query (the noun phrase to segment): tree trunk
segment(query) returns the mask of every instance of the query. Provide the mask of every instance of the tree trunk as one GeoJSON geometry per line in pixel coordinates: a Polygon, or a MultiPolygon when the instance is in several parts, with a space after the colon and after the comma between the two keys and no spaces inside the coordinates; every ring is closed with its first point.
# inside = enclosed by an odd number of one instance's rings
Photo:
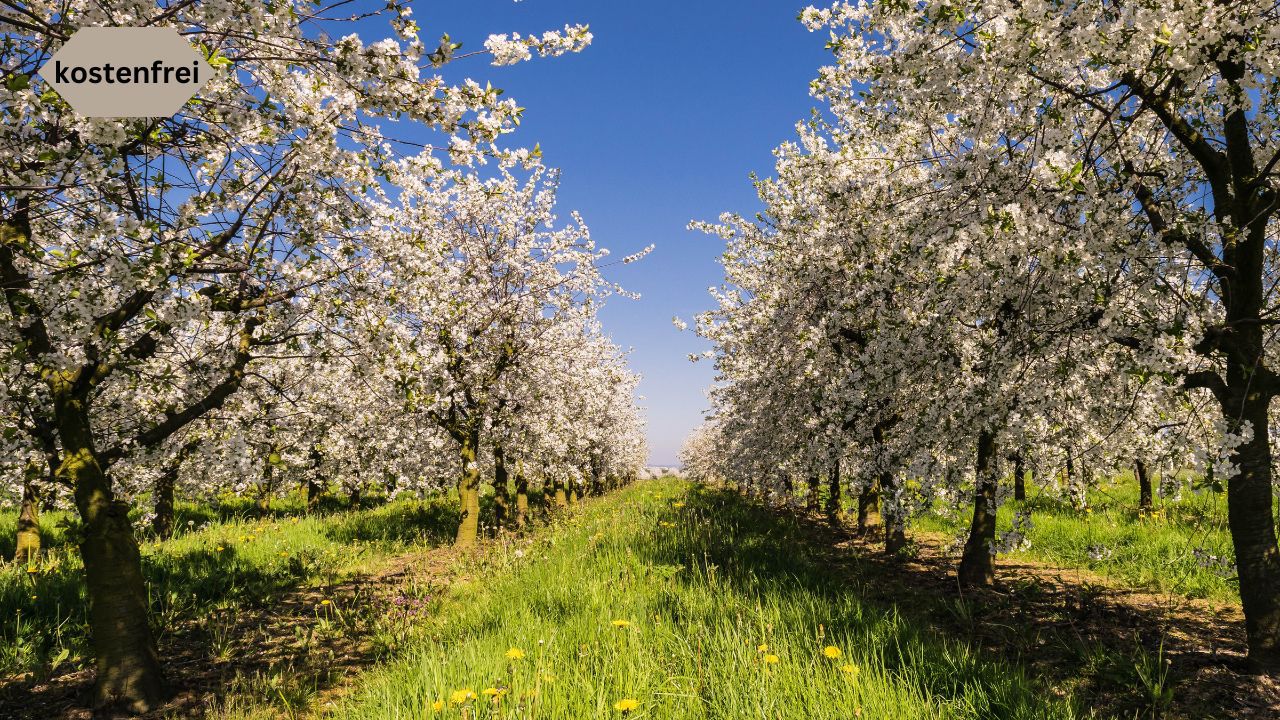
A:
{"type": "Polygon", "coordinates": [[[528,495],[528,481],[526,476],[522,473],[518,473],[515,480],[516,494],[516,527],[523,530],[527,525],[529,504],[528,495]]]}
{"type": "Polygon", "coordinates": [[[273,493],[274,467],[271,461],[271,456],[276,452],[273,447],[268,454],[264,464],[261,487],[257,502],[257,506],[260,512],[264,514],[270,512],[271,502],[271,497],[273,493]]]}
{"type": "Polygon", "coordinates": [[[1139,509],[1145,511],[1150,510],[1153,506],[1152,484],[1145,463],[1141,458],[1135,461],[1135,473],[1138,481],[1140,494],[1139,501],[1139,509]]]}
{"type": "Polygon", "coordinates": [[[580,499],[576,483],[568,483],[567,500],[569,506],[575,505],[580,499]]]}
{"type": "MultiPolygon", "coordinates": [[[[897,513],[889,510],[887,506],[881,505],[881,518],[884,526],[886,554],[893,555],[898,553],[906,547],[905,522],[897,513]]],[[[885,471],[880,475],[880,485],[881,491],[891,497],[896,493],[896,479],[892,473],[885,471]]]]}
{"type": "Polygon", "coordinates": [[[310,453],[311,467],[306,479],[305,490],[306,509],[309,513],[314,510],[318,504],[322,490],[319,480],[319,474],[323,459],[319,446],[313,443],[310,453]]]}
{"type": "Polygon", "coordinates": [[[859,494],[858,499],[857,522],[857,531],[858,535],[864,535],[868,528],[869,517],[871,512],[878,509],[878,494],[875,481],[871,481],[859,494]]]}
{"type": "Polygon", "coordinates": [[[1024,453],[1019,451],[1013,455],[1014,469],[1014,500],[1023,502],[1026,498],[1025,477],[1026,473],[1024,453]]]}
{"type": "MultiPolygon", "coordinates": [[[[887,555],[896,555],[906,547],[905,526],[904,519],[897,516],[896,511],[889,510],[896,502],[895,477],[887,468],[882,456],[882,468],[879,480],[879,493],[889,499],[888,503],[881,503],[881,520],[884,527],[885,539],[885,551],[887,555]]],[[[878,423],[873,429],[873,439],[884,456],[884,423],[878,423]]]]}
{"type": "Polygon", "coordinates": [[[495,516],[494,520],[495,526],[502,528],[506,527],[509,521],[510,507],[510,499],[509,478],[503,449],[499,446],[494,447],[494,487],[495,493],[494,504],[495,516]]]}
{"type": "Polygon", "coordinates": [[[839,517],[841,506],[841,496],[842,490],[841,486],[840,467],[839,459],[838,458],[832,462],[828,477],[828,495],[826,501],[826,515],[831,522],[835,522],[839,517]]]}
{"type": "Polygon", "coordinates": [[[811,512],[818,512],[820,505],[820,479],[817,473],[809,474],[807,485],[806,509],[811,512]]]}
{"type": "Polygon", "coordinates": [[[32,475],[33,468],[28,468],[28,474],[24,477],[21,507],[17,524],[15,558],[17,564],[23,566],[32,565],[37,561],[41,550],[42,539],[39,521],[39,500],[32,475]]]}
{"type": "Polygon", "coordinates": [[[152,527],[158,538],[163,540],[171,537],[174,524],[175,486],[180,467],[180,462],[170,464],[165,468],[157,480],[154,490],[154,515],[152,527]]]}
{"type": "Polygon", "coordinates": [[[565,508],[568,504],[568,497],[564,481],[559,479],[553,481],[553,502],[557,508],[565,508]]]}
{"type": "Polygon", "coordinates": [[[477,460],[477,452],[479,444],[479,429],[471,429],[465,433],[460,452],[462,471],[459,478],[458,489],[461,513],[461,517],[455,541],[455,546],[464,548],[474,546],[478,540],[480,506],[479,504],[480,472],[477,460]]]}
{"type": "Polygon", "coordinates": [[[97,676],[93,693],[94,707],[120,707],[139,714],[157,708],[168,696],[168,688],[159,662],[148,621],[148,599],[139,552],[128,518],[128,504],[114,498],[111,484],[98,459],[93,443],[87,408],[80,399],[56,393],[55,406],[64,455],[57,474],[74,488],[75,504],[83,524],[83,538],[79,546],[83,562],[90,605],[90,624],[95,652],[97,676]]]}
{"type": "Polygon", "coordinates": [[[1251,376],[1232,365],[1228,365],[1228,391],[1233,407],[1223,408],[1227,424],[1234,430],[1240,426],[1240,419],[1252,424],[1254,438],[1236,448],[1233,461],[1241,472],[1227,482],[1228,522],[1234,546],[1242,607],[1245,618],[1249,665],[1256,672],[1280,675],[1280,559],[1273,513],[1272,456],[1268,438],[1268,397],[1250,389],[1251,376]]]}
{"type": "Polygon", "coordinates": [[[961,585],[967,587],[992,585],[995,581],[993,548],[996,528],[996,496],[998,479],[995,458],[996,449],[993,433],[985,430],[979,433],[977,448],[974,512],[969,535],[958,570],[958,578],[961,585]]]}

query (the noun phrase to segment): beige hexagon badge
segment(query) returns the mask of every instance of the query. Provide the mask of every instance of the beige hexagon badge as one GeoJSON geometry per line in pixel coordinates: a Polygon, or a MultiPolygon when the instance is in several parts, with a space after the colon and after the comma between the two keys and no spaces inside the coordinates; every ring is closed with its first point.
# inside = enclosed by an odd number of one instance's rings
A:
{"type": "Polygon", "coordinates": [[[86,27],[78,30],[40,70],[39,74],[80,115],[88,117],[136,118],[173,116],[212,76],[214,71],[199,51],[172,28],[156,27],[86,27]]]}

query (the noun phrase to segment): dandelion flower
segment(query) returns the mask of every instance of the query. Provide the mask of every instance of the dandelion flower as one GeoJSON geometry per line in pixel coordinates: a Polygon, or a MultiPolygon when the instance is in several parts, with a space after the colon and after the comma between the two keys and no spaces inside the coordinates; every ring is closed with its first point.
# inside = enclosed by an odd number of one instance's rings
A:
{"type": "Polygon", "coordinates": [[[217,546],[216,549],[217,552],[222,552],[226,549],[222,546],[217,546]]]}
{"type": "Polygon", "coordinates": [[[331,601],[328,599],[324,599],[318,604],[321,606],[326,606],[331,605],[331,601]]]}
{"type": "Polygon", "coordinates": [[[444,701],[441,699],[436,699],[431,706],[433,710],[437,712],[442,711],[445,705],[444,701]]]}
{"type": "Polygon", "coordinates": [[[623,619],[616,619],[612,621],[612,626],[619,628],[623,628],[630,627],[632,623],[630,621],[623,619]]]}
{"type": "Polygon", "coordinates": [[[856,665],[850,664],[845,664],[841,666],[841,671],[852,676],[856,677],[860,670],[856,665]]]}
{"type": "Polygon", "coordinates": [[[777,664],[781,659],[775,654],[766,654],[763,659],[765,664],[777,664]]]}
{"type": "Polygon", "coordinates": [[[627,713],[636,709],[639,708],[640,704],[637,700],[630,698],[625,698],[616,702],[614,705],[615,710],[623,713],[627,713]]]}
{"type": "Polygon", "coordinates": [[[763,644],[758,645],[757,649],[758,653],[764,653],[768,651],[769,647],[767,644],[761,643],[763,644]]]}
{"type": "Polygon", "coordinates": [[[826,646],[823,650],[824,656],[831,659],[836,659],[842,656],[842,652],[837,646],[826,646]]]}
{"type": "Polygon", "coordinates": [[[495,700],[505,694],[505,689],[491,687],[483,690],[482,694],[486,696],[494,697],[495,700]]]}
{"type": "Polygon", "coordinates": [[[450,696],[450,703],[456,705],[461,705],[476,697],[474,691],[470,688],[465,688],[454,691],[450,696]]]}
{"type": "Polygon", "coordinates": [[[525,653],[519,648],[512,647],[507,650],[505,654],[506,658],[513,660],[519,660],[525,658],[525,653]]]}

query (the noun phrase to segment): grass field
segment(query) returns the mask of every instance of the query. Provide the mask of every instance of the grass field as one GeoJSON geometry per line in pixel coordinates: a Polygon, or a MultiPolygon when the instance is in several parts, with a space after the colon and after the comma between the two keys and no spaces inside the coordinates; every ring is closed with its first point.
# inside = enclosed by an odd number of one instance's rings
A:
{"type": "MultiPolygon", "coordinates": [[[[1138,513],[1138,487],[1131,475],[1123,474],[1090,491],[1087,509],[1078,509],[1030,484],[1026,502],[1007,501],[999,510],[999,530],[1008,530],[1018,510],[1031,510],[1030,547],[1001,557],[1030,559],[1066,568],[1081,568],[1115,580],[1127,586],[1222,602],[1238,603],[1238,587],[1230,563],[1233,553],[1226,521],[1226,499],[1223,493],[1185,489],[1179,498],[1155,498],[1153,513],[1138,513]],[[1225,565],[1208,558],[1225,559],[1225,565]]],[[[960,512],[948,516],[929,512],[914,524],[915,529],[957,536],[968,531],[970,514],[960,512]]]]}
{"type": "MultiPolygon", "coordinates": [[[[1067,607],[1037,583],[1023,583],[990,597],[957,597],[946,589],[950,568],[930,580],[881,555],[873,543],[851,547],[815,518],[769,508],[726,489],[667,479],[639,483],[551,518],[528,533],[461,555],[434,547],[448,542],[456,519],[447,496],[307,516],[288,502],[262,518],[248,505],[227,504],[217,513],[186,506],[193,522],[175,539],[142,545],[158,629],[192,628],[208,616],[270,607],[298,587],[331,585],[397,563],[426,566],[445,558],[448,577],[425,586],[410,578],[379,592],[348,594],[290,616],[301,645],[321,636],[346,637],[345,649],[368,657],[340,667],[332,651],[321,645],[251,675],[223,656],[218,696],[203,704],[208,717],[239,720],[311,716],[352,720],[439,718],[968,718],[1221,717],[1202,704],[1189,714],[1159,714],[1177,705],[1173,686],[1188,676],[1166,662],[1162,639],[1141,619],[1111,629],[1095,609],[1067,607]]],[[[1026,557],[1091,569],[1122,582],[1230,601],[1235,590],[1225,578],[1195,565],[1188,548],[1225,540],[1211,494],[1161,504],[1163,515],[1138,516],[1122,481],[1100,490],[1090,512],[1078,512],[1033,495],[1035,530],[1026,557]],[[1160,563],[1185,569],[1176,584],[1160,570],[1160,563]],[[1100,545],[1112,549],[1107,558],[1091,559],[1100,545]]],[[[78,564],[51,516],[45,516],[51,550],[35,574],[8,565],[0,571],[5,676],[53,674],[81,663],[87,652],[78,564]]],[[[962,519],[930,515],[920,523],[926,532],[952,532],[962,519]]],[[[161,647],[187,642],[180,634],[161,647]]]]}
{"type": "MultiPolygon", "coordinates": [[[[300,501],[278,501],[272,511],[263,515],[247,500],[227,500],[215,512],[207,506],[183,505],[178,512],[178,531],[174,538],[161,542],[145,539],[141,543],[144,571],[149,583],[155,627],[160,637],[185,622],[217,612],[270,603],[282,591],[306,584],[330,584],[356,571],[370,572],[386,557],[450,541],[457,514],[448,498],[441,496],[422,501],[404,500],[369,509],[331,508],[331,512],[306,515],[300,501]]],[[[0,564],[0,678],[26,674],[46,675],[66,666],[77,666],[90,654],[87,642],[87,604],[78,552],[67,544],[66,513],[54,512],[42,516],[45,551],[40,562],[32,567],[0,564]]],[[[0,520],[0,538],[10,547],[0,549],[11,557],[16,513],[8,512],[0,520]]]]}

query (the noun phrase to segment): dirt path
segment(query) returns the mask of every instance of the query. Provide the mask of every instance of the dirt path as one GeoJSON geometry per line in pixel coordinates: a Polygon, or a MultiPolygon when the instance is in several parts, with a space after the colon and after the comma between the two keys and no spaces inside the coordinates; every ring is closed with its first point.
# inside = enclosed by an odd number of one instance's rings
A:
{"type": "MultiPolygon", "coordinates": [[[[160,651],[177,694],[168,704],[143,718],[204,717],[210,710],[234,708],[235,693],[252,693],[284,713],[315,703],[321,705],[344,692],[355,675],[384,657],[390,649],[374,642],[377,627],[384,643],[389,621],[400,617],[409,623],[430,596],[436,596],[458,578],[459,554],[451,548],[446,547],[390,558],[369,574],[357,575],[335,585],[294,588],[264,607],[245,608],[185,622],[160,640],[160,651]]],[[[91,668],[65,674],[30,688],[22,707],[0,707],[0,718],[26,718],[45,720],[86,720],[115,716],[91,713],[82,704],[94,676],[91,668]]]]}

